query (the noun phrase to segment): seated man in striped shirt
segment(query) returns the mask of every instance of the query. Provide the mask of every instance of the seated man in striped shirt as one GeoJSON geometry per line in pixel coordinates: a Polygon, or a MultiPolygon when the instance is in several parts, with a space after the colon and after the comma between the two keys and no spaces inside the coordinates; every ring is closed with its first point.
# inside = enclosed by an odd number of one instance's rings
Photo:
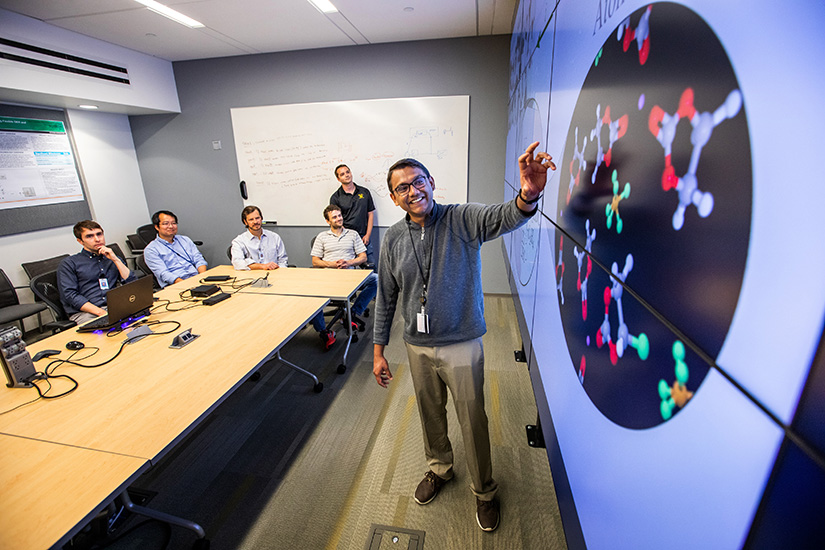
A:
{"type": "MultiPolygon", "coordinates": [[[[315,239],[311,253],[313,267],[344,269],[350,269],[367,262],[366,246],[356,230],[344,228],[342,215],[339,205],[329,205],[324,210],[323,214],[330,227],[328,231],[321,232],[315,239]]],[[[373,272],[366,280],[358,296],[352,306],[352,313],[357,316],[362,315],[376,294],[378,276],[373,272]]]]}

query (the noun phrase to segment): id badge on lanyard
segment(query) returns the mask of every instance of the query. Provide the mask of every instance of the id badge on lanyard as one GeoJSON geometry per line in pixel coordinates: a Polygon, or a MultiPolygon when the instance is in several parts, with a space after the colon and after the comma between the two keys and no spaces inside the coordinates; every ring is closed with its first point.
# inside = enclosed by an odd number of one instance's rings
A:
{"type": "Polygon", "coordinates": [[[422,305],[422,310],[417,315],[417,328],[419,333],[428,334],[429,332],[429,326],[428,315],[424,312],[424,308],[422,305]]]}
{"type": "MultiPolygon", "coordinates": [[[[425,311],[426,298],[424,293],[420,300],[422,305],[421,310],[417,315],[417,329],[419,333],[425,334],[429,334],[429,323],[428,316],[425,311]]],[[[426,293],[426,290],[423,292],[426,293]]]]}

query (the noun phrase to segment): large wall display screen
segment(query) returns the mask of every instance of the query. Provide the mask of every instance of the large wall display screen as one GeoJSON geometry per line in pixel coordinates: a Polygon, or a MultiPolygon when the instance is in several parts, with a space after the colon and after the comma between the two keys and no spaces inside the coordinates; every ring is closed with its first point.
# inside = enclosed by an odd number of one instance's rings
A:
{"type": "Polygon", "coordinates": [[[707,0],[647,3],[629,0],[522,0],[516,16],[511,49],[510,108],[504,198],[513,197],[519,185],[515,157],[533,140],[553,156],[559,169],[550,175],[538,218],[505,240],[512,286],[521,307],[521,325],[537,388],[545,434],[558,453],[550,453],[554,475],[565,477],[559,497],[569,545],[590,548],[723,548],[802,547],[825,536],[825,461],[823,391],[825,296],[825,247],[818,246],[825,183],[815,166],[820,155],[818,106],[825,83],[825,72],[816,69],[825,46],[825,4],[812,0],[785,4],[707,0]]]}

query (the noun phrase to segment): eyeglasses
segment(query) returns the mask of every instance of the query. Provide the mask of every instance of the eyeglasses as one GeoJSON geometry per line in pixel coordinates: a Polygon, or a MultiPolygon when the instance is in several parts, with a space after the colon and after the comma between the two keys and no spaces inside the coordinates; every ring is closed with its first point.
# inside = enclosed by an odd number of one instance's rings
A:
{"type": "Polygon", "coordinates": [[[163,227],[176,226],[178,225],[177,222],[162,222],[164,223],[160,223],[159,226],[163,227]]]}
{"type": "Polygon", "coordinates": [[[425,189],[426,186],[429,181],[426,177],[422,176],[418,176],[410,183],[404,183],[400,184],[395,188],[393,192],[398,196],[404,196],[408,194],[410,190],[411,186],[413,186],[417,189],[421,190],[425,189]]]}

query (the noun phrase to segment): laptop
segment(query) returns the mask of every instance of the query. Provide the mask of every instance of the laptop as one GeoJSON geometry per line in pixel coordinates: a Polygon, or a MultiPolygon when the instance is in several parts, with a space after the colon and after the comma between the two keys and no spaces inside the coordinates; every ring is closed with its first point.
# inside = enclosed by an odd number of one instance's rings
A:
{"type": "Polygon", "coordinates": [[[108,314],[97,318],[79,327],[77,332],[92,332],[98,330],[105,330],[115,327],[124,322],[131,322],[142,312],[149,309],[153,304],[153,278],[147,276],[111,289],[106,294],[108,314]]]}

